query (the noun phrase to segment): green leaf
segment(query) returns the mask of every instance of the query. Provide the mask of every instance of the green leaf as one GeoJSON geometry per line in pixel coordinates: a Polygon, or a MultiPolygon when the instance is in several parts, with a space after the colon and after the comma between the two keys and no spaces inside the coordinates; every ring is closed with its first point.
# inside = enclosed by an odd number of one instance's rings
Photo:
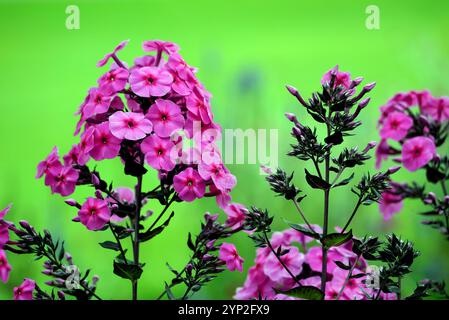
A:
{"type": "Polygon", "coordinates": [[[114,274],[122,278],[132,280],[130,281],[138,280],[140,277],[143,271],[141,267],[137,265],[133,264],[127,264],[117,260],[115,261],[114,262],[114,274]]]}
{"type": "Polygon", "coordinates": [[[283,294],[287,295],[291,297],[300,298],[310,300],[323,300],[324,298],[324,293],[319,289],[315,287],[311,286],[301,286],[286,291],[282,291],[280,290],[274,289],[277,294],[283,294]]]}
{"type": "Polygon", "coordinates": [[[118,244],[114,242],[110,241],[105,241],[101,243],[98,244],[102,247],[106,249],[117,251],[119,251],[120,250],[118,244]]]}
{"type": "Polygon", "coordinates": [[[165,281],[165,291],[169,300],[176,300],[176,299],[167,283],[165,281]]]}
{"type": "Polygon", "coordinates": [[[144,242],[149,240],[153,238],[159,234],[169,225],[170,221],[173,217],[174,216],[174,212],[172,212],[166,221],[158,227],[152,230],[148,229],[146,232],[142,233],[139,234],[139,240],[140,242],[144,242]]]}
{"type": "Polygon", "coordinates": [[[291,228],[292,228],[301,233],[305,235],[313,238],[319,240],[320,238],[320,234],[311,230],[307,227],[305,227],[301,225],[287,222],[291,228]]]}
{"type": "Polygon", "coordinates": [[[195,247],[193,243],[191,234],[189,231],[188,237],[187,244],[189,248],[193,251],[195,251],[195,247]]]}
{"type": "Polygon", "coordinates": [[[334,188],[337,187],[346,185],[350,182],[351,182],[354,177],[354,173],[352,173],[348,178],[344,179],[337,183],[333,186],[334,188]]]}
{"type": "Polygon", "coordinates": [[[308,170],[306,169],[305,168],[306,180],[307,182],[312,188],[317,189],[327,190],[329,189],[331,185],[327,182],[321,178],[317,176],[310,174],[308,170]]]}
{"type": "Polygon", "coordinates": [[[336,247],[341,245],[352,239],[353,235],[352,234],[352,230],[348,231],[350,232],[344,233],[335,233],[329,234],[321,239],[321,241],[323,245],[326,249],[328,249],[332,247],[336,247]]]}

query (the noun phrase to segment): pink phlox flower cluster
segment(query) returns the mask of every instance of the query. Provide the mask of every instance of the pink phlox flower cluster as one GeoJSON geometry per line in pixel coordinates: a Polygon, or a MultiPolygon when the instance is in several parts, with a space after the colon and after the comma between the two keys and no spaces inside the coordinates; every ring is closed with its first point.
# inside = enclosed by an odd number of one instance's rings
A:
{"type": "Polygon", "coordinates": [[[5,283],[7,283],[9,278],[10,273],[12,268],[7,259],[6,253],[2,248],[8,243],[10,239],[9,234],[9,230],[10,222],[4,220],[5,216],[10,211],[11,205],[7,206],[7,207],[0,211],[0,280],[5,283]]]}

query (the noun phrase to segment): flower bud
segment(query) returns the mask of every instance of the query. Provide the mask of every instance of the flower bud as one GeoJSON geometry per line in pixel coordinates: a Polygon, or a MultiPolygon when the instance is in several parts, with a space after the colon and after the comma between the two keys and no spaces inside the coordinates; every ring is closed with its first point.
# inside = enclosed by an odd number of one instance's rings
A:
{"type": "Polygon", "coordinates": [[[29,230],[31,227],[29,223],[30,222],[28,222],[25,220],[21,220],[20,222],[19,220],[19,225],[23,228],[27,230],[29,230]]]}
{"type": "Polygon", "coordinates": [[[260,165],[261,170],[265,173],[268,174],[273,174],[273,172],[271,168],[264,165],[260,165]]]}
{"type": "Polygon", "coordinates": [[[74,207],[81,208],[81,205],[74,199],[66,199],[64,202],[70,206],[74,207]]]}
{"type": "Polygon", "coordinates": [[[101,191],[97,189],[96,191],[95,189],[95,194],[96,198],[102,200],[104,199],[101,191]]]}
{"type": "Polygon", "coordinates": [[[363,152],[366,153],[372,149],[376,147],[377,143],[376,141],[371,141],[371,143],[370,141],[364,149],[363,152]]]}
{"type": "Polygon", "coordinates": [[[91,177],[91,181],[92,185],[97,186],[101,185],[100,184],[100,180],[97,174],[93,173],[92,173],[91,177]]]}
{"type": "Polygon", "coordinates": [[[426,196],[423,201],[425,202],[423,203],[430,204],[436,204],[437,200],[435,193],[431,192],[429,192],[426,196]]]}
{"type": "Polygon", "coordinates": [[[294,123],[295,125],[299,123],[296,117],[293,113],[285,113],[286,118],[290,121],[294,123]]]}
{"type": "Polygon", "coordinates": [[[72,257],[70,253],[66,252],[65,257],[65,258],[70,265],[73,265],[73,261],[72,257]]]}
{"type": "Polygon", "coordinates": [[[395,173],[401,169],[401,167],[399,166],[393,166],[395,167],[391,167],[387,170],[387,174],[390,175],[395,173]]]}
{"type": "Polygon", "coordinates": [[[298,94],[298,90],[292,86],[288,85],[286,85],[287,90],[294,96],[296,96],[298,94]]]}
{"type": "Polygon", "coordinates": [[[96,286],[96,285],[100,279],[101,278],[97,275],[94,275],[92,278],[92,285],[96,286]]]}
{"type": "Polygon", "coordinates": [[[351,89],[356,87],[362,82],[364,78],[363,77],[359,77],[353,80],[352,81],[349,88],[351,89]]]}
{"type": "Polygon", "coordinates": [[[57,294],[60,300],[65,300],[65,294],[64,292],[60,290],[60,291],[57,292],[57,294]]]}
{"type": "Polygon", "coordinates": [[[214,257],[214,256],[209,254],[205,254],[202,259],[204,260],[202,261],[209,261],[213,259],[214,257]]]}
{"type": "Polygon", "coordinates": [[[359,103],[358,107],[361,109],[362,109],[370,102],[371,98],[367,98],[363,100],[359,103]]]}
{"type": "Polygon", "coordinates": [[[363,89],[365,92],[369,92],[376,86],[376,82],[373,82],[363,87],[363,89]]]}

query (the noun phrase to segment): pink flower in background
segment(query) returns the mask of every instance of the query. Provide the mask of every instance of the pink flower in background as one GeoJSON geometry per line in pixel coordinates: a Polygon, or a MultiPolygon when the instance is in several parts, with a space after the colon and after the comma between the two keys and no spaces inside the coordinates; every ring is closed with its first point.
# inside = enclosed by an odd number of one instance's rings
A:
{"type": "MultiPolygon", "coordinates": [[[[362,280],[365,278],[362,277],[358,278],[353,278],[349,279],[345,286],[342,298],[346,298],[350,300],[362,300],[364,297],[363,291],[359,288],[364,287],[362,280]]],[[[344,270],[340,268],[336,268],[332,274],[333,276],[331,281],[330,286],[334,291],[338,293],[343,286],[347,277],[349,270],[344,270]]],[[[356,269],[353,273],[353,276],[362,273],[356,269]]]]}
{"type": "Polygon", "coordinates": [[[382,139],[378,145],[375,152],[376,162],[376,167],[378,170],[381,166],[382,161],[387,160],[389,157],[391,153],[390,152],[390,147],[387,141],[388,140],[382,139]]]}
{"type": "Polygon", "coordinates": [[[114,136],[111,132],[108,121],[95,126],[93,137],[94,137],[94,147],[90,150],[90,154],[92,158],[96,160],[111,159],[116,157],[119,153],[121,145],[121,140],[114,136]]]}
{"type": "Polygon", "coordinates": [[[107,92],[117,92],[123,90],[126,86],[129,73],[125,68],[120,67],[109,71],[101,77],[99,78],[98,83],[101,89],[107,92]]]}
{"type": "Polygon", "coordinates": [[[449,120],[449,97],[433,98],[433,97],[427,99],[420,107],[422,113],[430,116],[436,121],[441,122],[449,120]]]}
{"type": "Polygon", "coordinates": [[[152,125],[150,121],[145,118],[144,114],[140,113],[130,112],[126,112],[118,111],[109,117],[109,127],[112,134],[116,137],[120,139],[134,140],[138,140],[144,138],[148,134],[152,132],[152,125]]]}
{"type": "Polygon", "coordinates": [[[235,186],[236,182],[235,177],[231,174],[229,172],[222,163],[214,163],[208,164],[201,162],[198,166],[198,171],[201,177],[205,180],[213,179],[212,180],[217,189],[224,191],[231,189],[235,186]]]}
{"type": "Polygon", "coordinates": [[[173,180],[175,190],[178,194],[180,199],[185,201],[190,202],[198,198],[203,198],[205,191],[205,185],[204,181],[198,173],[197,171],[190,167],[175,176],[173,180]]]}
{"type": "Polygon", "coordinates": [[[397,103],[401,103],[404,106],[408,108],[413,106],[417,104],[418,100],[416,92],[410,91],[412,92],[398,93],[389,100],[389,102],[397,103]]]}
{"type": "Polygon", "coordinates": [[[159,40],[153,40],[151,41],[144,41],[142,46],[144,51],[147,52],[153,52],[155,51],[160,52],[164,52],[168,54],[172,54],[178,52],[180,48],[177,44],[170,42],[163,41],[159,40]]]}
{"type": "Polygon", "coordinates": [[[129,80],[131,86],[131,90],[138,95],[142,97],[160,97],[166,95],[171,89],[171,85],[173,81],[173,77],[169,72],[157,67],[141,67],[143,68],[134,69],[131,73],[129,80]]]}
{"type": "Polygon", "coordinates": [[[147,118],[151,121],[154,127],[154,130],[157,135],[164,138],[168,137],[178,130],[183,128],[184,124],[184,118],[178,105],[169,100],[157,99],[153,105],[150,108],[147,114],[147,118]]]}
{"type": "Polygon", "coordinates": [[[324,84],[330,81],[332,73],[336,72],[336,77],[335,86],[339,86],[340,85],[348,89],[351,83],[350,73],[338,71],[338,65],[336,70],[334,68],[325,73],[321,80],[321,83],[324,84]]]}
{"type": "Polygon", "coordinates": [[[226,225],[226,226],[230,227],[234,230],[240,228],[243,224],[245,220],[246,216],[246,214],[248,211],[244,205],[237,203],[230,203],[224,210],[227,216],[226,225]]]}
{"type": "Polygon", "coordinates": [[[173,157],[173,151],[175,147],[174,143],[168,139],[163,139],[155,135],[151,135],[142,141],[141,146],[141,150],[145,155],[145,159],[148,164],[153,168],[157,170],[161,170],[170,171],[174,169],[175,165],[176,158],[173,157]]]}
{"type": "Polygon", "coordinates": [[[84,225],[90,230],[97,230],[101,229],[110,221],[111,213],[108,206],[108,202],[105,200],[94,198],[89,197],[84,203],[78,213],[78,217],[80,222],[84,225]]]}
{"type": "MultiPolygon", "coordinates": [[[[0,249],[0,279],[3,283],[7,283],[9,278],[9,276],[11,269],[12,269],[10,264],[9,264],[5,253],[4,250],[0,249]]],[[[1,245],[0,247],[1,249],[1,245]]]]}
{"type": "Polygon", "coordinates": [[[380,132],[381,139],[386,139],[390,138],[396,141],[400,141],[407,136],[408,132],[413,125],[413,121],[412,118],[403,113],[395,111],[389,114],[385,120],[382,128],[380,132]]]}
{"type": "Polygon", "coordinates": [[[119,200],[120,201],[124,203],[131,204],[135,201],[135,194],[133,190],[129,188],[125,187],[116,187],[118,188],[114,189],[114,194],[116,194],[119,200]]]}
{"type": "Polygon", "coordinates": [[[237,270],[241,272],[243,271],[243,265],[244,259],[238,255],[237,249],[236,248],[234,244],[224,243],[220,246],[219,255],[219,259],[225,262],[227,267],[230,271],[234,271],[237,270]]]}
{"type": "Polygon", "coordinates": [[[111,58],[116,58],[116,53],[121,50],[128,44],[129,40],[124,40],[126,41],[123,41],[116,46],[112,53],[109,53],[105,55],[103,59],[102,59],[97,63],[97,67],[101,67],[105,65],[109,60],[111,58]]]}
{"type": "Polygon", "coordinates": [[[48,155],[46,159],[42,161],[38,164],[37,169],[36,179],[40,178],[41,177],[45,174],[51,169],[58,169],[63,166],[62,165],[59,160],[58,149],[57,147],[54,147],[50,154],[48,155]]]}
{"type": "Polygon", "coordinates": [[[11,204],[7,206],[7,207],[0,211],[0,249],[2,249],[5,244],[9,241],[9,227],[10,223],[6,222],[4,219],[4,218],[9,211],[12,205],[11,204]]]}
{"type": "MultiPolygon", "coordinates": [[[[270,253],[264,265],[264,273],[273,281],[279,281],[286,280],[291,278],[288,272],[286,271],[277,258],[273,253],[270,253]]],[[[290,246],[283,249],[287,249],[290,251],[282,256],[281,255],[281,260],[294,275],[298,275],[302,269],[302,264],[304,261],[304,254],[300,252],[297,247],[290,246]]]]}
{"type": "Polygon", "coordinates": [[[79,174],[78,170],[75,169],[70,166],[66,166],[58,168],[53,168],[47,173],[46,178],[46,184],[50,186],[53,193],[58,193],[62,196],[67,196],[73,193],[75,189],[79,174]]]}
{"type": "Polygon", "coordinates": [[[32,300],[33,298],[33,293],[35,289],[36,286],[35,281],[30,279],[26,278],[20,286],[14,288],[14,300],[32,300]]]}
{"type": "Polygon", "coordinates": [[[421,137],[415,137],[408,140],[403,144],[402,155],[402,162],[405,168],[410,171],[415,171],[418,169],[423,167],[432,160],[436,153],[436,147],[433,140],[429,138],[420,136],[421,137]]]}
{"type": "Polygon", "coordinates": [[[394,214],[399,212],[402,210],[403,204],[403,199],[401,196],[388,191],[382,193],[380,202],[379,203],[379,208],[381,212],[383,215],[385,221],[387,221],[391,219],[394,214]]]}

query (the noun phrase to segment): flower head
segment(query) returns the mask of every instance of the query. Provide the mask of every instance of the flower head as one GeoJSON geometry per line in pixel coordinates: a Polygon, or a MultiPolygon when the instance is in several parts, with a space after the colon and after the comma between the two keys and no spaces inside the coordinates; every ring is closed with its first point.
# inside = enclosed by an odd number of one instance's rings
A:
{"type": "Polygon", "coordinates": [[[129,73],[127,69],[119,67],[111,70],[106,73],[101,77],[99,78],[98,83],[101,89],[107,92],[112,92],[114,93],[124,89],[127,83],[129,73]]]}
{"type": "Polygon", "coordinates": [[[219,254],[219,259],[225,262],[227,267],[230,271],[233,271],[237,270],[241,272],[243,271],[243,266],[244,258],[240,257],[234,244],[227,243],[223,243],[220,247],[219,254]]]}
{"type": "Polygon", "coordinates": [[[109,127],[111,132],[115,137],[120,139],[135,140],[139,140],[143,138],[152,131],[152,124],[142,113],[128,112],[118,111],[109,117],[109,127]]]}
{"type": "Polygon", "coordinates": [[[380,133],[382,139],[386,139],[390,138],[396,141],[400,141],[407,136],[408,132],[413,125],[413,121],[411,117],[401,112],[396,111],[389,114],[386,118],[380,133]]]}
{"type": "Polygon", "coordinates": [[[420,107],[422,113],[426,115],[430,115],[435,121],[441,122],[449,120],[449,97],[445,97],[437,98],[430,97],[423,102],[420,107]]]}
{"type": "Polygon", "coordinates": [[[0,280],[5,283],[7,283],[9,278],[9,276],[11,269],[12,269],[10,264],[9,264],[4,250],[0,249],[0,280]]]}
{"type": "Polygon", "coordinates": [[[338,71],[338,65],[337,67],[330,70],[326,73],[324,75],[321,80],[321,83],[324,84],[330,81],[333,73],[337,74],[336,75],[335,82],[334,86],[338,86],[340,85],[347,89],[348,89],[351,83],[350,73],[338,71]]]}
{"type": "Polygon", "coordinates": [[[93,148],[89,151],[92,158],[96,160],[111,159],[116,157],[119,153],[121,145],[121,140],[112,134],[109,123],[108,122],[104,122],[94,127],[94,131],[93,135],[94,139],[94,143],[93,148]]]}
{"type": "Polygon", "coordinates": [[[226,225],[227,226],[233,228],[231,229],[236,229],[240,228],[243,224],[245,220],[247,211],[246,207],[241,204],[237,203],[230,203],[224,210],[227,216],[226,225]]]}
{"type": "Polygon", "coordinates": [[[169,100],[157,99],[153,105],[150,108],[147,114],[147,118],[153,123],[155,133],[159,136],[165,138],[169,137],[178,130],[183,128],[185,120],[178,105],[169,100]]]}
{"type": "Polygon", "coordinates": [[[59,160],[58,149],[57,147],[54,147],[51,152],[47,157],[46,159],[38,163],[37,170],[36,179],[40,178],[45,174],[51,169],[57,169],[61,167],[62,167],[62,165],[59,160]]]}
{"type": "Polygon", "coordinates": [[[172,75],[167,71],[160,68],[154,67],[144,67],[138,68],[132,71],[129,79],[132,91],[138,95],[142,97],[161,97],[167,94],[171,89],[171,85],[173,81],[172,75]]]}
{"type": "Polygon", "coordinates": [[[156,135],[151,135],[142,141],[141,146],[142,151],[145,155],[145,159],[148,164],[154,169],[159,170],[169,171],[173,170],[176,164],[175,163],[176,158],[174,158],[175,144],[170,140],[161,138],[156,135]]]}
{"type": "Polygon", "coordinates": [[[52,168],[46,175],[45,183],[51,187],[52,193],[58,193],[63,196],[67,196],[73,193],[75,189],[78,180],[79,174],[78,170],[75,169],[70,166],[62,166],[60,167],[52,168]]]}
{"type": "Polygon", "coordinates": [[[172,54],[178,52],[180,48],[177,44],[170,42],[163,41],[159,40],[153,40],[151,41],[145,41],[142,46],[144,51],[149,52],[153,52],[155,51],[160,52],[164,52],[168,54],[172,54]]]}
{"type": "Polygon", "coordinates": [[[203,198],[205,191],[205,183],[197,171],[190,167],[175,176],[174,177],[174,189],[178,194],[180,199],[185,201],[190,202],[198,198],[203,198]]]}
{"type": "Polygon", "coordinates": [[[101,229],[109,222],[111,215],[108,205],[108,201],[101,199],[93,198],[89,197],[84,203],[78,213],[78,217],[80,222],[84,225],[90,230],[97,230],[101,229]]]}
{"type": "Polygon", "coordinates": [[[97,63],[97,67],[101,67],[105,65],[109,60],[111,58],[116,58],[116,53],[121,50],[128,44],[129,40],[125,40],[120,43],[114,49],[112,53],[109,53],[105,55],[103,59],[102,59],[97,63]]]}
{"type": "MultiPolygon", "coordinates": [[[[287,271],[282,265],[276,256],[272,252],[268,256],[264,265],[264,273],[273,281],[280,281],[287,280],[291,278],[287,271]]],[[[296,275],[300,273],[302,269],[302,263],[304,260],[304,255],[299,251],[297,247],[288,247],[289,252],[285,254],[280,257],[282,261],[292,273],[296,275]]]]}
{"type": "Polygon", "coordinates": [[[35,289],[36,285],[35,281],[30,279],[26,278],[20,286],[14,288],[14,300],[32,300],[33,298],[33,293],[35,289]]]}
{"type": "Polygon", "coordinates": [[[436,147],[434,141],[427,137],[418,136],[420,137],[415,137],[408,140],[403,144],[402,155],[402,161],[405,168],[410,171],[415,171],[420,168],[424,167],[429,161],[433,159],[436,153],[436,147]]]}
{"type": "Polygon", "coordinates": [[[389,191],[386,191],[382,193],[381,199],[379,204],[379,208],[381,212],[383,215],[385,221],[387,221],[391,219],[394,214],[400,212],[403,206],[403,198],[399,195],[393,193],[389,191]]]}

